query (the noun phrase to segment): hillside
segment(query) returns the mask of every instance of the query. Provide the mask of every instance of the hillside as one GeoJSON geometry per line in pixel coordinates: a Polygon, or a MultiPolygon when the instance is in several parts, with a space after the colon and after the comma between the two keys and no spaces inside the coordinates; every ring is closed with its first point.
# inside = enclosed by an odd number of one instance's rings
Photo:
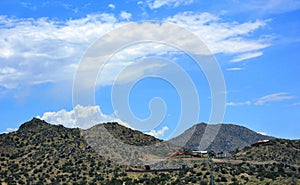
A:
{"type": "Polygon", "coordinates": [[[116,164],[112,165],[110,160],[99,155],[91,149],[81,135],[80,130],[76,128],[74,129],[66,128],[62,126],[52,125],[38,119],[34,119],[21,125],[18,131],[0,135],[0,153],[1,157],[0,164],[1,169],[0,176],[0,181],[10,184],[59,184],[63,182],[86,184],[88,182],[104,182],[112,178],[112,174],[106,172],[118,169],[120,172],[124,171],[122,167],[116,164]]]}
{"type": "Polygon", "coordinates": [[[98,124],[86,130],[82,130],[82,135],[89,145],[98,153],[103,156],[109,157],[111,159],[116,162],[135,166],[140,165],[147,164],[151,164],[166,158],[168,157],[170,152],[174,152],[179,150],[180,148],[172,145],[167,142],[157,139],[152,136],[144,134],[142,132],[130,129],[121,125],[117,123],[107,123],[103,124],[98,124]]]}
{"type": "Polygon", "coordinates": [[[182,146],[188,149],[193,150],[212,150],[216,152],[228,152],[233,151],[237,149],[241,149],[254,143],[259,140],[268,139],[274,139],[273,137],[262,135],[247,128],[241,126],[230,124],[213,125],[211,124],[200,123],[188,129],[180,135],[170,140],[170,142],[176,145],[182,146]],[[215,140],[206,148],[199,145],[204,133],[207,126],[211,127],[211,129],[215,129],[220,126],[219,132],[216,136],[215,140]]]}
{"type": "MultiPolygon", "coordinates": [[[[155,184],[159,185],[172,184],[197,184],[208,185],[210,181],[210,166],[207,158],[167,158],[160,162],[149,165],[144,165],[145,160],[155,159],[159,156],[172,149],[178,149],[167,143],[144,134],[124,127],[116,123],[99,124],[87,130],[81,130],[77,128],[66,128],[60,125],[52,125],[35,118],[20,126],[18,131],[0,135],[0,184],[99,184],[116,185],[155,184]],[[134,161],[134,165],[126,164],[126,160],[134,161]],[[167,167],[162,173],[155,170],[167,167]],[[119,163],[122,158],[124,163],[119,163]],[[172,168],[177,170],[167,170],[172,168]],[[147,172],[150,168],[152,172],[147,172]]],[[[215,184],[273,184],[277,185],[288,184],[300,184],[299,151],[299,140],[294,141],[277,139],[268,144],[257,147],[248,147],[234,154],[233,158],[214,159],[214,174],[215,184]],[[269,156],[262,159],[261,156],[269,156]]]]}
{"type": "Polygon", "coordinates": [[[296,165],[300,166],[300,140],[275,139],[273,140],[268,141],[270,142],[260,144],[256,146],[251,147],[247,147],[240,151],[239,151],[234,155],[235,159],[239,159],[245,161],[253,161],[264,162],[268,161],[273,162],[278,162],[284,164],[296,165]]]}
{"type": "Polygon", "coordinates": [[[128,128],[119,124],[116,122],[109,122],[107,123],[103,123],[103,125],[109,133],[117,139],[118,139],[123,142],[130,145],[141,146],[143,146],[152,145],[163,141],[152,136],[144,134],[142,132],[128,128]]]}

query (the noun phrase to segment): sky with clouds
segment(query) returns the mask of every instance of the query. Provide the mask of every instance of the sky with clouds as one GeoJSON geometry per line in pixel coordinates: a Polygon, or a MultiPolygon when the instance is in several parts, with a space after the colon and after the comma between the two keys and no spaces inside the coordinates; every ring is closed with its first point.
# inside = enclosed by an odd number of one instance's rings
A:
{"type": "MultiPolygon", "coordinates": [[[[160,42],[144,42],[131,44],[112,54],[109,62],[97,77],[94,83],[83,84],[95,66],[91,65],[84,69],[87,73],[82,79],[82,86],[77,87],[83,95],[74,101],[74,81],[82,60],[100,38],[120,28],[129,27],[121,32],[119,37],[109,42],[103,49],[108,52],[117,44],[116,40],[127,37],[140,38],[137,26],[149,21],[162,27],[166,30],[158,34],[163,38],[180,38],[181,44],[192,44],[191,40],[168,27],[166,22],[183,28],[198,38],[217,62],[224,78],[226,89],[223,93],[226,97],[224,117],[222,122],[238,124],[263,133],[278,137],[291,138],[299,138],[300,121],[300,83],[299,79],[300,69],[299,61],[300,37],[300,2],[296,0],[239,1],[235,0],[216,1],[186,0],[109,1],[47,1],[43,0],[21,1],[0,1],[0,132],[10,132],[17,128],[24,122],[36,116],[54,124],[62,124],[68,127],[76,127],[87,128],[99,122],[116,121],[128,127],[139,129],[136,125],[122,117],[122,109],[115,109],[113,101],[114,86],[135,82],[130,93],[123,97],[121,93],[117,93],[116,99],[127,98],[131,112],[135,118],[142,120],[157,116],[154,123],[142,131],[151,135],[162,138],[168,138],[179,133],[198,122],[209,122],[212,109],[212,95],[209,82],[205,72],[195,64],[191,57],[177,47],[160,42]],[[198,94],[199,109],[182,110],[181,92],[165,79],[154,77],[136,80],[147,74],[177,76],[174,65],[181,67],[190,78],[198,94]],[[194,123],[185,123],[178,127],[182,112],[192,112],[197,110],[198,118],[194,123]],[[84,89],[89,85],[93,87],[93,104],[76,102],[85,102],[84,89]],[[160,62],[138,63],[148,57],[159,57],[160,62]],[[158,119],[163,111],[164,115],[158,119]]],[[[146,29],[141,33],[148,38],[156,37],[151,31],[146,29]]],[[[177,85],[184,88],[185,82],[178,80],[177,85]]]]}

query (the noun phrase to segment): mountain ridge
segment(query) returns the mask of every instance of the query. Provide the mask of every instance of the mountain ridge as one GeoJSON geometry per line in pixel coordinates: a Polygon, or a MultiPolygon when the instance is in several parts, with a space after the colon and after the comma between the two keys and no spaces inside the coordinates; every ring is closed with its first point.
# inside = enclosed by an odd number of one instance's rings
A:
{"type": "MultiPolygon", "coordinates": [[[[160,185],[169,184],[209,184],[210,179],[209,164],[207,157],[199,158],[177,158],[170,157],[154,165],[149,166],[137,163],[133,166],[118,163],[113,159],[115,155],[112,150],[103,151],[110,155],[103,156],[96,150],[107,150],[104,147],[97,148],[92,146],[93,142],[98,143],[104,141],[108,143],[110,148],[115,148],[121,152],[128,152],[127,146],[131,144],[137,144],[132,148],[139,147],[144,147],[149,150],[153,145],[159,148],[170,147],[169,143],[161,142],[159,143],[150,143],[159,140],[152,138],[148,146],[145,140],[148,136],[141,140],[136,141],[130,137],[124,151],[120,150],[115,144],[110,142],[106,136],[112,137],[123,143],[126,141],[126,137],[122,138],[116,138],[112,133],[118,129],[118,133],[128,132],[132,131],[116,123],[112,124],[98,124],[92,130],[96,133],[104,129],[105,133],[112,135],[103,135],[103,140],[97,140],[97,134],[93,134],[89,131],[85,132],[78,128],[67,128],[61,125],[54,125],[38,119],[34,119],[21,125],[18,130],[10,133],[0,134],[0,184],[108,184],[121,185],[125,183],[130,185],[139,184],[156,184],[160,185]],[[163,169],[165,165],[170,169],[178,169],[174,171],[166,169],[164,172],[159,172],[154,169],[163,169]],[[105,125],[120,127],[115,128],[109,127],[106,131],[105,125]],[[138,170],[138,174],[133,172],[138,170]],[[151,169],[148,173],[147,169],[151,169]]],[[[235,152],[231,158],[213,158],[214,166],[215,182],[225,184],[273,184],[277,185],[286,184],[300,184],[300,169],[299,162],[300,140],[291,140],[275,139],[265,144],[255,145],[235,152]]],[[[147,153],[140,156],[134,155],[130,157],[141,157],[142,161],[147,153]]],[[[140,131],[135,133],[142,134],[140,131]]],[[[135,153],[134,149],[130,152],[135,153]]],[[[128,157],[120,155],[124,158],[128,157]]]]}
{"type": "Polygon", "coordinates": [[[219,152],[229,152],[237,149],[241,149],[254,143],[259,140],[263,140],[265,139],[269,140],[271,139],[275,139],[275,137],[263,135],[249,129],[243,126],[232,124],[226,124],[222,123],[218,124],[207,124],[202,122],[194,125],[188,129],[178,136],[169,140],[172,143],[176,145],[182,146],[187,149],[194,150],[213,150],[219,152]],[[207,142],[211,142],[207,144],[208,146],[207,148],[199,146],[199,145],[207,127],[211,129],[219,130],[213,141],[208,140],[207,142]]]}

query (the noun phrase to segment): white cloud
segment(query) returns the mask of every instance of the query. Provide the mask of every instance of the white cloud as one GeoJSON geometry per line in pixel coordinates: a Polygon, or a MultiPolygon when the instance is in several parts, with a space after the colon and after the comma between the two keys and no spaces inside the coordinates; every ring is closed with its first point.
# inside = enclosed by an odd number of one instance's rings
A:
{"type": "Polygon", "coordinates": [[[292,106],[296,106],[300,105],[300,102],[295,102],[297,103],[293,103],[292,106]]]}
{"type": "Polygon", "coordinates": [[[116,8],[114,4],[109,4],[108,7],[112,9],[115,9],[116,8]]]}
{"type": "Polygon", "coordinates": [[[229,106],[238,106],[251,105],[251,101],[246,101],[244,102],[227,102],[226,105],[229,106]]]}
{"type": "Polygon", "coordinates": [[[155,131],[157,130],[152,130],[148,132],[146,132],[144,133],[155,137],[157,138],[162,137],[163,137],[166,131],[167,131],[170,129],[166,126],[164,126],[161,130],[155,131]]]}
{"type": "Polygon", "coordinates": [[[6,132],[13,132],[18,130],[18,128],[6,128],[6,132]]]}
{"type": "Polygon", "coordinates": [[[27,8],[33,11],[36,11],[37,10],[37,6],[30,3],[22,2],[20,3],[22,7],[23,6],[25,8],[27,8]]]}
{"type": "Polygon", "coordinates": [[[269,135],[265,132],[256,132],[259,134],[266,136],[267,136],[269,135]]]}
{"type": "MultiPolygon", "coordinates": [[[[257,99],[256,101],[250,101],[250,100],[242,102],[227,102],[226,105],[229,106],[237,106],[254,105],[265,105],[266,103],[280,101],[288,100],[296,98],[294,97],[296,96],[289,95],[285,92],[279,92],[281,93],[276,93],[267,95],[257,99]]],[[[298,105],[296,104],[298,103],[294,104],[292,105],[298,105]]]]}
{"type": "Polygon", "coordinates": [[[12,50],[9,49],[11,48],[4,48],[4,49],[0,51],[0,57],[5,58],[6,58],[6,59],[11,57],[12,55],[13,57],[13,53],[14,54],[12,50]]]}
{"type": "MultiPolygon", "coordinates": [[[[245,55],[244,58],[247,59],[251,58],[250,53],[255,53],[253,57],[257,57],[259,50],[263,49],[269,46],[269,39],[265,38],[251,38],[251,33],[265,26],[270,20],[258,20],[250,22],[241,23],[233,22],[225,22],[219,17],[215,15],[208,13],[201,13],[183,12],[185,13],[176,14],[175,16],[167,18],[166,21],[172,22],[182,26],[191,31],[199,37],[207,46],[213,53],[217,53],[236,54],[245,55]]],[[[241,56],[239,61],[243,60],[241,56]]]]}
{"type": "Polygon", "coordinates": [[[228,68],[225,70],[230,71],[239,71],[245,69],[243,68],[238,67],[234,67],[232,68],[228,68]]]}
{"type": "Polygon", "coordinates": [[[144,63],[140,64],[139,62],[132,62],[125,64],[120,63],[116,62],[112,62],[112,63],[107,65],[102,72],[97,83],[97,85],[102,86],[108,85],[114,83],[121,84],[133,82],[141,77],[146,74],[150,74],[148,73],[152,71],[157,71],[168,65],[166,63],[162,63],[158,64],[153,62],[154,63],[144,63]],[[124,70],[126,71],[121,71],[124,70]]]}
{"type": "Polygon", "coordinates": [[[257,105],[263,105],[270,102],[279,101],[294,99],[295,97],[296,96],[288,95],[288,93],[284,92],[279,92],[281,93],[276,93],[267,95],[262,97],[257,100],[256,100],[254,104],[257,105]]]}
{"type": "Polygon", "coordinates": [[[14,68],[10,67],[2,67],[4,68],[0,68],[0,88],[1,86],[7,89],[9,89],[16,88],[19,84],[15,81],[25,75],[24,74],[24,73],[14,68]]]}
{"type": "Polygon", "coordinates": [[[9,18],[4,16],[0,16],[0,21],[2,25],[0,29],[0,54],[1,62],[0,67],[1,71],[0,78],[0,86],[9,89],[20,87],[20,85],[29,86],[45,81],[50,81],[54,82],[67,80],[71,81],[76,70],[76,66],[86,49],[95,39],[123,23],[116,23],[116,19],[113,15],[107,14],[96,14],[94,15],[88,15],[84,18],[62,22],[50,20],[43,18],[35,19],[29,18],[25,19],[9,18]],[[15,69],[14,73],[3,72],[8,69],[15,69]]]}
{"type": "Polygon", "coordinates": [[[131,128],[129,124],[120,120],[113,115],[107,115],[103,113],[98,105],[92,106],[86,106],[76,105],[73,110],[67,111],[64,109],[60,110],[56,112],[46,112],[41,116],[37,116],[37,118],[39,118],[53,124],[61,124],[67,127],[72,127],[70,128],[77,127],[82,128],[84,129],[89,128],[96,124],[106,122],[111,122],[115,121],[124,126],[131,128]]]}
{"type": "Polygon", "coordinates": [[[160,8],[164,6],[173,7],[177,7],[181,5],[188,5],[193,3],[195,1],[193,0],[150,0],[146,1],[146,2],[150,9],[155,9],[160,8]]]}
{"type": "Polygon", "coordinates": [[[121,19],[129,21],[132,15],[132,14],[125,11],[122,11],[120,14],[121,19]]]}
{"type": "MultiPolygon", "coordinates": [[[[102,14],[92,14],[82,18],[64,21],[50,20],[46,18],[11,18],[4,16],[0,16],[1,27],[0,30],[0,56],[1,60],[0,67],[0,87],[7,89],[15,89],[19,87],[29,87],[33,85],[48,82],[55,83],[59,82],[72,83],[73,78],[79,62],[87,48],[97,39],[101,36],[118,27],[126,23],[119,20],[113,15],[104,13],[102,14]],[[14,72],[8,72],[14,69],[14,72]]],[[[224,21],[218,16],[208,13],[196,13],[184,12],[164,20],[181,25],[200,37],[213,53],[220,53],[246,55],[250,53],[258,52],[269,45],[266,40],[259,38],[252,38],[251,33],[265,26],[268,21],[260,20],[242,23],[224,21]]],[[[153,47],[153,45],[142,44],[131,47],[121,51],[114,55],[114,60],[110,71],[118,72],[129,63],[135,61],[136,57],[141,57],[146,56],[150,53],[161,55],[171,51],[177,51],[174,48],[165,46],[153,47]]],[[[131,18],[131,14],[123,11],[120,16],[127,20],[131,18]]],[[[172,30],[168,30],[171,32],[162,32],[167,37],[171,37],[172,30]]],[[[103,81],[111,82],[110,75],[103,81]]],[[[145,34],[151,35],[150,31],[145,30],[145,34]]]]}
{"type": "Polygon", "coordinates": [[[262,55],[264,54],[261,52],[250,52],[248,53],[244,53],[240,55],[239,55],[233,59],[229,61],[234,62],[238,62],[249,59],[261,56],[262,55]]]}

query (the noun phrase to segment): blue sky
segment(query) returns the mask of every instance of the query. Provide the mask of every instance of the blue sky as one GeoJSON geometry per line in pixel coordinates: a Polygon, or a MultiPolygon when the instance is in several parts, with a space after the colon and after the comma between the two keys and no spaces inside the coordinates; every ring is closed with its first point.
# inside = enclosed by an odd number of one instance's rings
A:
{"type": "MultiPolygon", "coordinates": [[[[160,0],[136,1],[131,0],[118,2],[108,1],[17,1],[5,0],[0,2],[0,132],[8,132],[16,129],[24,122],[38,116],[52,123],[61,123],[66,126],[86,128],[97,122],[116,121],[134,128],[143,128],[121,116],[123,112],[114,107],[112,98],[122,97],[122,92],[117,92],[116,96],[112,97],[115,79],[122,69],[129,69],[120,76],[120,83],[132,82],[147,74],[166,74],[176,76],[169,66],[175,64],[181,67],[190,77],[198,94],[199,110],[193,108],[181,111],[180,92],[165,79],[153,77],[142,79],[133,86],[127,97],[133,115],[139,120],[153,118],[152,122],[143,131],[161,138],[168,138],[181,132],[197,122],[210,122],[212,94],[206,74],[195,63],[189,56],[173,47],[158,43],[141,43],[129,46],[114,54],[107,68],[99,75],[94,84],[93,103],[77,103],[85,101],[84,87],[81,88],[83,95],[80,99],[73,98],[74,91],[73,84],[80,64],[89,48],[101,37],[115,30],[131,23],[149,21],[162,23],[171,23],[182,27],[198,37],[209,50],[221,69],[226,87],[226,102],[223,122],[242,125],[259,132],[274,136],[294,139],[299,138],[300,124],[300,83],[299,79],[300,69],[299,61],[300,37],[300,2],[295,0],[237,1],[238,0],[212,1],[190,0],[186,1],[160,0]],[[188,114],[196,112],[199,116],[195,122],[178,124],[182,112],[188,114]],[[133,68],[134,62],[150,56],[160,57],[161,63],[148,63],[142,66],[137,65],[133,68]],[[153,104],[154,108],[152,114],[149,108],[149,102],[158,96],[164,103],[153,104]],[[86,125],[76,123],[76,115],[83,119],[86,125]],[[179,130],[174,129],[180,124],[179,130]],[[167,110],[160,110],[163,106],[167,110]],[[163,117],[158,116],[163,112],[163,117]]],[[[184,88],[186,81],[178,80],[177,85],[184,88]]],[[[172,37],[178,36],[170,31],[172,37]]]]}

